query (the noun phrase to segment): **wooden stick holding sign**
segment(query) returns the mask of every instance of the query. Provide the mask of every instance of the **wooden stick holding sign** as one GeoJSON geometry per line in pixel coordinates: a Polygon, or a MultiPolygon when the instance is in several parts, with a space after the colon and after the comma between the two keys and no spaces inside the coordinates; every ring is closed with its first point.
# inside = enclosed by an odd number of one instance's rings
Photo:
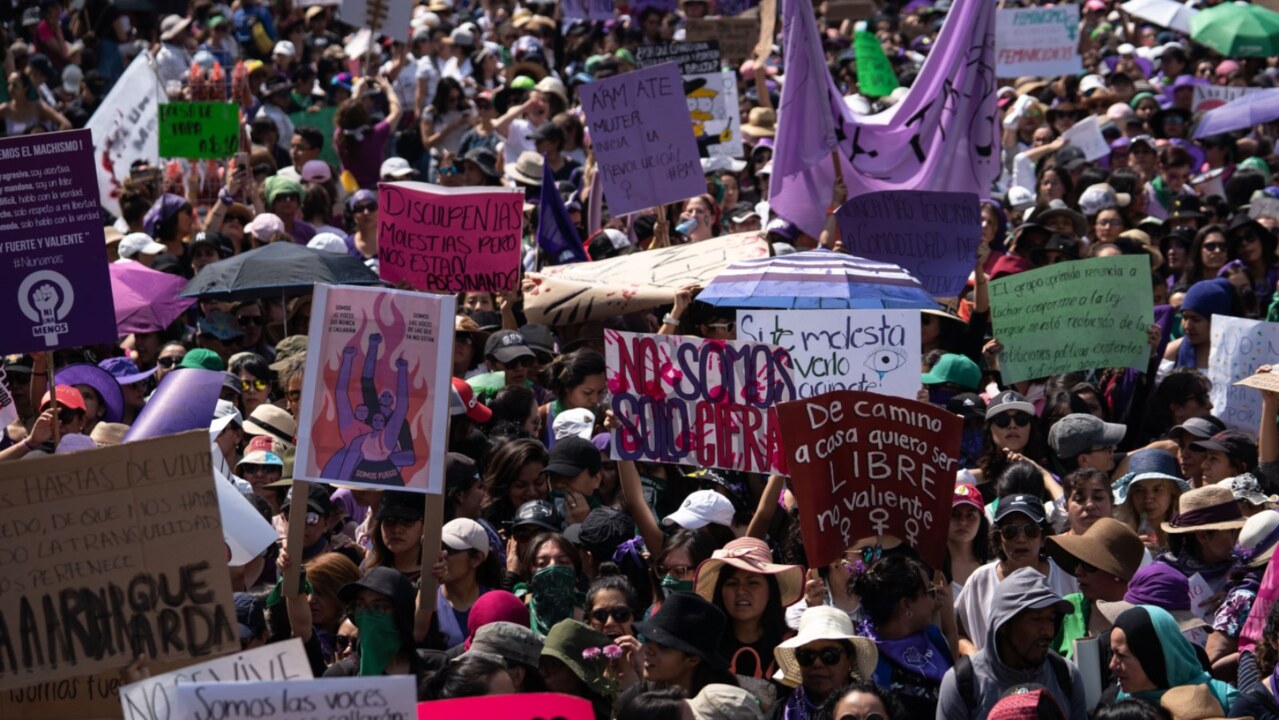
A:
{"type": "Polygon", "coordinates": [[[285,570],[283,592],[286,598],[295,597],[299,591],[300,577],[304,550],[304,538],[308,501],[311,483],[295,479],[290,489],[291,497],[288,515],[288,528],[285,547],[290,561],[285,570]]]}
{"type": "Polygon", "coordinates": [[[49,393],[52,403],[51,408],[54,414],[52,425],[53,433],[53,441],[55,449],[60,442],[61,436],[61,430],[59,418],[60,411],[60,407],[56,392],[56,384],[53,351],[45,351],[49,380],[49,393]]]}
{"type": "Polygon", "coordinates": [[[424,508],[420,579],[414,627],[415,639],[420,643],[424,641],[429,631],[435,607],[438,590],[438,582],[432,570],[439,557],[442,543],[443,507],[443,494],[427,493],[424,497],[424,508]]]}

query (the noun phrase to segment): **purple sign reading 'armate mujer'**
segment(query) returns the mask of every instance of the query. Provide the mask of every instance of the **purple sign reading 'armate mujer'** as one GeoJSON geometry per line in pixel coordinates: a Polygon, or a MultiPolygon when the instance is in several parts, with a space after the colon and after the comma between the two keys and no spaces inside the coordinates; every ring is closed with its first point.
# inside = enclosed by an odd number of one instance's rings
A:
{"type": "Polygon", "coordinates": [[[89,129],[0,139],[0,354],[43,351],[82,345],[116,343],[117,337],[97,181],[93,163],[93,141],[89,129]]]}

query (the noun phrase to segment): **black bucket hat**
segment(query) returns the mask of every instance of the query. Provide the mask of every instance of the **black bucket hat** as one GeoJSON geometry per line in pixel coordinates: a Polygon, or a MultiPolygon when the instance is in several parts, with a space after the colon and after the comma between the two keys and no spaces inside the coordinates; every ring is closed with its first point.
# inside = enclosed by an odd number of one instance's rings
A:
{"type": "Polygon", "coordinates": [[[670,595],[657,613],[648,620],[634,623],[634,629],[646,639],[700,658],[716,670],[726,670],[729,662],[718,653],[719,642],[727,628],[727,618],[721,610],[697,594],[685,592],[677,592],[670,595]]]}

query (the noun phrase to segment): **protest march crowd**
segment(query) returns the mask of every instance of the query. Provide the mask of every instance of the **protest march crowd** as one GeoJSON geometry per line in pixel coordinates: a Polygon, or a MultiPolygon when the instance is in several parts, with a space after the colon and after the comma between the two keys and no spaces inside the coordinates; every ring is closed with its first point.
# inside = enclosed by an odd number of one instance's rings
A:
{"type": "Polygon", "coordinates": [[[1005,0],[352,0],[39,0],[0,7],[6,83],[0,90],[0,316],[0,717],[31,718],[436,717],[782,720],[1279,718],[1279,151],[1279,7],[1272,1],[1087,0],[1077,5],[1005,0]]]}

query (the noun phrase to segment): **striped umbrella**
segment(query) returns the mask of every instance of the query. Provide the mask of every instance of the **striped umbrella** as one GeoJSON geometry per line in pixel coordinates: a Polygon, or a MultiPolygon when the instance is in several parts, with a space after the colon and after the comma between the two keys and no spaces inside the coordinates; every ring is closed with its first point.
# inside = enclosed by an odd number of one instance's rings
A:
{"type": "Polygon", "coordinates": [[[710,282],[696,299],[718,306],[787,309],[841,309],[874,308],[901,309],[938,309],[939,305],[909,272],[894,264],[820,249],[781,256],[746,260],[731,264],[710,282]]]}

